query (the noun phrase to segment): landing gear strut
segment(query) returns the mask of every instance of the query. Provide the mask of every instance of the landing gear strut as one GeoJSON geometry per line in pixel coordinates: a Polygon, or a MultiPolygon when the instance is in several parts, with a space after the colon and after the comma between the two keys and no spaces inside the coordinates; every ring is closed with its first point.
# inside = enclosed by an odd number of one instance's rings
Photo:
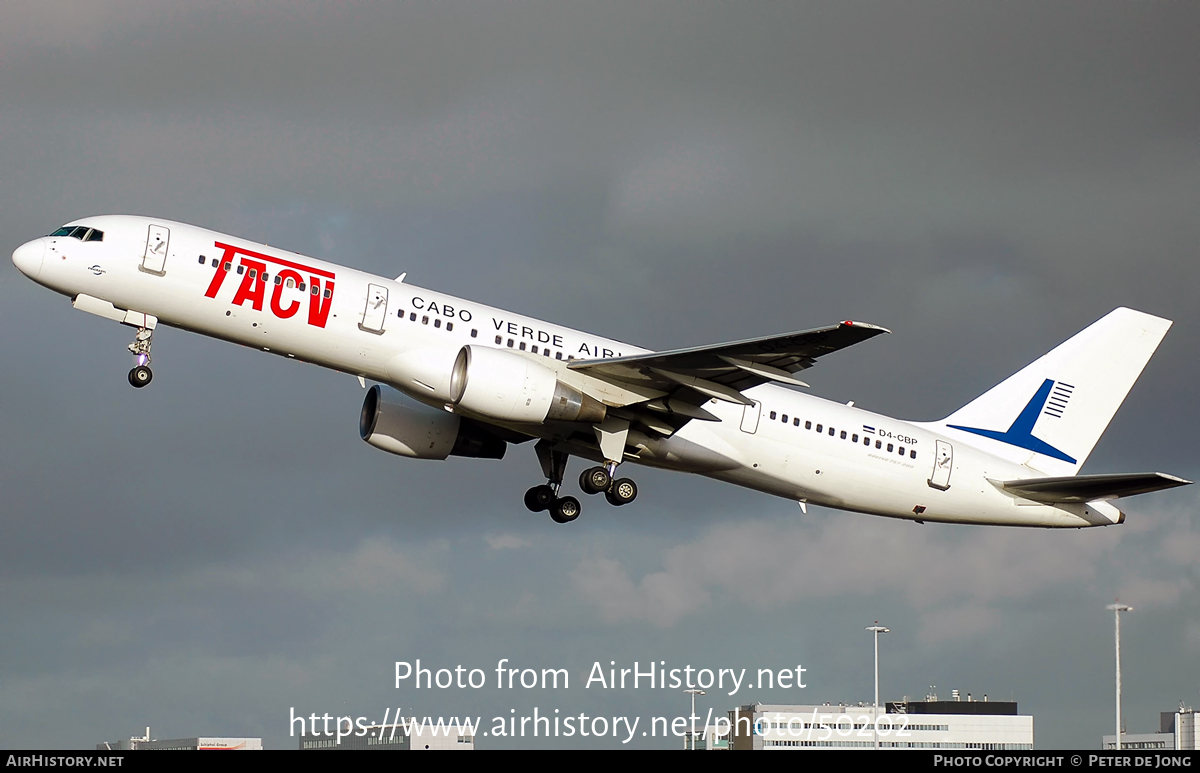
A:
{"type": "Polygon", "coordinates": [[[615,479],[616,470],[624,456],[630,428],[630,421],[614,416],[610,416],[602,422],[593,426],[599,448],[605,459],[604,465],[586,470],[580,478],[580,486],[585,493],[594,494],[603,492],[608,502],[616,507],[631,503],[637,496],[637,485],[629,478],[615,479]]]}
{"type": "Polygon", "coordinates": [[[535,446],[535,451],[548,480],[547,484],[533,487],[526,492],[524,499],[526,507],[535,513],[549,510],[552,520],[558,523],[567,523],[577,519],[582,510],[578,499],[571,496],[559,497],[569,455],[565,452],[554,450],[552,443],[541,439],[535,446]]]}
{"type": "Polygon", "coordinates": [[[151,350],[153,330],[143,327],[139,327],[134,340],[127,348],[135,357],[136,365],[128,374],[129,383],[136,388],[140,388],[149,384],[153,377],[149,364],[151,360],[151,350]]]}

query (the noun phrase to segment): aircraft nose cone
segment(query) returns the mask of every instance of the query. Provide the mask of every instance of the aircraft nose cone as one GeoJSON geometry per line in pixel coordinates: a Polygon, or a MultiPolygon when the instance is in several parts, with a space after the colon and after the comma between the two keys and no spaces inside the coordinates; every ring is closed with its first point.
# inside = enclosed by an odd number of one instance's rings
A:
{"type": "Polygon", "coordinates": [[[12,255],[13,264],[24,274],[32,279],[36,279],[41,268],[45,249],[45,243],[41,238],[26,243],[17,248],[12,255]]]}

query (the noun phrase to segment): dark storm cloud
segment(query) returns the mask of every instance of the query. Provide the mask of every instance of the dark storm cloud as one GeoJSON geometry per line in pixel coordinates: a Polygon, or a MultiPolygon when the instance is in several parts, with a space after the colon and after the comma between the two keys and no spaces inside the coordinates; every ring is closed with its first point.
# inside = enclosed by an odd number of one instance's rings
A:
{"type": "MultiPolygon", "coordinates": [[[[810,370],[816,394],[919,420],[941,417],[1119,304],[1175,319],[1175,325],[1090,460],[1086,471],[1155,468],[1195,477],[1195,406],[1200,175],[1194,7],[1170,3],[642,4],[91,4],[10,3],[0,33],[0,229],[10,247],[82,214],[136,211],[196,223],[463,296],[659,349],[862,319],[896,331],[810,370]]],[[[813,691],[774,700],[864,700],[869,640],[854,633],[878,616],[894,628],[885,694],[919,696],[930,682],[1016,699],[1038,714],[1038,745],[1093,746],[1110,724],[1111,623],[1101,607],[1117,593],[1139,607],[1128,624],[1126,714],[1132,732],[1197,690],[1167,677],[1200,648],[1195,495],[1186,489],[1129,501],[1130,521],[1117,529],[1060,535],[911,525],[829,512],[800,516],[794,504],[690,477],[636,469],[643,496],[634,508],[589,507],[582,520],[562,530],[520,509],[519,494],[538,477],[530,445],[513,447],[503,462],[413,463],[373,451],[354,436],[361,391],[353,379],[168,329],[157,337],[154,388],[134,393],[123,383],[128,332],[77,312],[1,263],[0,468],[4,470],[0,561],[2,746],[84,746],[156,724],[155,735],[256,734],[287,748],[286,707],[373,713],[398,703],[422,711],[501,713],[529,696],[399,693],[387,681],[392,659],[418,657],[487,666],[501,656],[585,673],[592,660],[679,658],[750,667],[813,663],[813,691]]],[[[624,713],[677,710],[678,696],[597,696],[574,691],[559,703],[624,713]]]]}

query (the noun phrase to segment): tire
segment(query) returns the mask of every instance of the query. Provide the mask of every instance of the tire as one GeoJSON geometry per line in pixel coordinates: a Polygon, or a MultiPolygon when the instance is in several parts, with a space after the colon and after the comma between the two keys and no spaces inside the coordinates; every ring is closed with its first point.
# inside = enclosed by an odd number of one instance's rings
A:
{"type": "Polygon", "coordinates": [[[555,500],[554,493],[550,486],[546,485],[540,485],[532,488],[527,491],[524,496],[524,504],[531,512],[541,512],[545,511],[551,507],[555,500]]]}
{"type": "Polygon", "coordinates": [[[148,367],[143,365],[134,367],[129,373],[128,378],[130,384],[136,388],[141,388],[149,384],[153,377],[152,370],[148,367]]]}
{"type": "Polygon", "coordinates": [[[581,512],[581,507],[579,502],[575,497],[568,496],[558,499],[550,509],[551,518],[558,523],[568,523],[578,518],[581,512]]]}
{"type": "Polygon", "coordinates": [[[638,493],[636,484],[632,479],[625,478],[615,480],[610,490],[606,492],[606,498],[609,503],[615,506],[622,506],[628,504],[636,499],[638,493]]]}
{"type": "Polygon", "coordinates": [[[580,475],[579,482],[580,487],[583,492],[589,495],[593,495],[607,490],[611,484],[611,478],[605,468],[601,467],[594,467],[586,470],[580,475]]]}

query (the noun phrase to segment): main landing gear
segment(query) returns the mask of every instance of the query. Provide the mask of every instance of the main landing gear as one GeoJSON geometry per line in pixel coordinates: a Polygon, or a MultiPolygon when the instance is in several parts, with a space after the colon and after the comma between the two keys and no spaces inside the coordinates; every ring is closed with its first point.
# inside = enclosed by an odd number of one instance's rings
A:
{"type": "Polygon", "coordinates": [[[552,520],[558,523],[567,523],[577,519],[582,510],[579,500],[572,496],[559,497],[569,455],[565,452],[554,450],[551,443],[542,439],[534,447],[544,473],[548,480],[547,484],[533,487],[525,493],[524,502],[527,508],[535,513],[549,510],[552,520]]]}
{"type": "MultiPolygon", "coordinates": [[[[528,490],[524,497],[525,507],[534,512],[549,511],[551,518],[558,523],[567,523],[577,519],[582,509],[579,500],[571,496],[559,496],[569,456],[566,452],[555,450],[549,441],[541,440],[535,446],[535,451],[548,480],[547,484],[536,486],[528,490]]],[[[581,490],[590,495],[603,492],[610,505],[619,506],[632,502],[637,497],[637,485],[629,478],[612,479],[618,462],[608,461],[605,465],[586,469],[579,478],[581,490]]]]}
{"type": "Polygon", "coordinates": [[[128,374],[129,383],[136,388],[140,388],[149,384],[153,377],[149,364],[151,360],[150,350],[151,350],[153,330],[143,327],[139,327],[134,340],[127,348],[135,357],[136,365],[128,374]]]}
{"type": "Polygon", "coordinates": [[[584,493],[591,495],[603,492],[608,502],[614,506],[621,506],[631,502],[637,497],[637,487],[634,481],[628,478],[614,479],[615,469],[618,463],[609,461],[605,466],[599,466],[587,469],[581,475],[579,480],[580,486],[584,493]]]}

